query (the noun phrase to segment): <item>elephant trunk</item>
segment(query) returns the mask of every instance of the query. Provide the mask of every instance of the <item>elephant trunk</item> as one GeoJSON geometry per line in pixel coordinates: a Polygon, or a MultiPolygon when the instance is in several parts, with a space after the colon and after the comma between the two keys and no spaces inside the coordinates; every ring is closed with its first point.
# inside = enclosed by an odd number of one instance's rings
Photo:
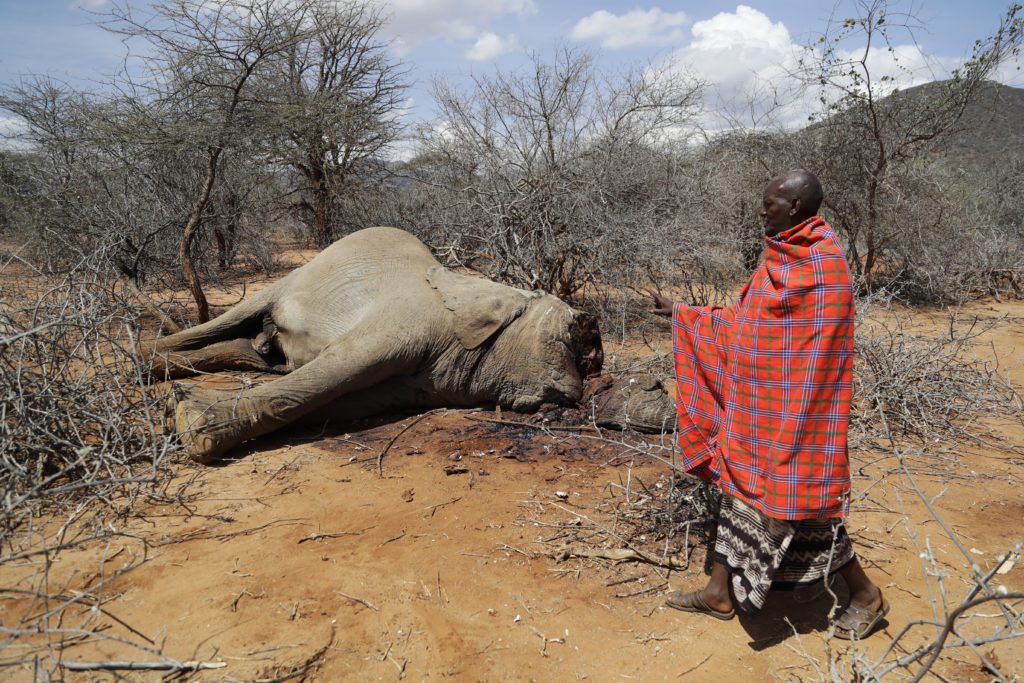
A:
{"type": "Polygon", "coordinates": [[[629,429],[649,433],[673,432],[676,425],[676,409],[675,402],[665,389],[661,381],[652,375],[643,374],[614,377],[607,375],[594,376],[587,380],[581,405],[588,419],[593,420],[597,425],[617,429],[629,429]]]}

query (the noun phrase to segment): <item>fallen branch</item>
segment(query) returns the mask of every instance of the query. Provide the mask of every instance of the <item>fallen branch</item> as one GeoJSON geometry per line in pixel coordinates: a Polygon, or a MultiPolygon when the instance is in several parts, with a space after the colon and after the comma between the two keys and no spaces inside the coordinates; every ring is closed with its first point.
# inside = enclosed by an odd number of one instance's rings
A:
{"type": "Polygon", "coordinates": [[[307,674],[312,670],[317,668],[322,662],[326,654],[334,644],[336,637],[336,628],[332,626],[329,640],[324,646],[315,652],[301,664],[292,667],[285,673],[274,678],[264,678],[252,679],[252,683],[284,683],[291,680],[296,679],[306,680],[307,674]]]}
{"type": "Polygon", "coordinates": [[[427,417],[447,410],[446,407],[429,411],[418,416],[414,419],[391,438],[387,444],[382,448],[377,457],[377,464],[378,476],[382,478],[383,474],[382,463],[385,455],[399,438],[407,431],[414,426],[427,417]]]}
{"type": "Polygon", "coordinates": [[[366,600],[340,591],[335,591],[338,595],[344,598],[349,600],[360,604],[374,611],[378,611],[376,607],[372,604],[366,600]]]}
{"type": "Polygon", "coordinates": [[[435,514],[437,509],[453,504],[461,500],[461,497],[456,497],[448,501],[430,506],[424,509],[430,511],[430,518],[435,514]]]}
{"type": "Polygon", "coordinates": [[[181,662],[173,660],[160,662],[118,661],[112,660],[110,661],[82,662],[74,662],[62,661],[58,663],[61,667],[70,671],[128,670],[192,671],[197,671],[223,668],[227,666],[226,662],[212,662],[190,661],[181,662]]]}
{"type": "Polygon", "coordinates": [[[153,300],[141,290],[129,277],[122,275],[119,280],[126,291],[153,317],[158,321],[160,329],[167,334],[174,334],[183,330],[182,326],[167,312],[160,309],[153,300]]]}
{"type": "Polygon", "coordinates": [[[470,415],[465,418],[474,421],[523,428],[528,428],[540,431],[554,431],[577,432],[593,429],[591,426],[561,426],[545,424],[536,424],[525,422],[497,419],[470,415]]]}
{"type": "Polygon", "coordinates": [[[310,541],[316,541],[326,539],[336,538],[353,535],[362,535],[364,532],[375,527],[371,526],[358,531],[350,531],[327,533],[316,533],[299,539],[297,543],[300,544],[310,541]]]}
{"type": "Polygon", "coordinates": [[[670,557],[662,558],[642,550],[626,548],[567,548],[549,555],[559,562],[572,558],[606,559],[616,561],[639,561],[670,569],[685,569],[686,565],[670,557]]]}

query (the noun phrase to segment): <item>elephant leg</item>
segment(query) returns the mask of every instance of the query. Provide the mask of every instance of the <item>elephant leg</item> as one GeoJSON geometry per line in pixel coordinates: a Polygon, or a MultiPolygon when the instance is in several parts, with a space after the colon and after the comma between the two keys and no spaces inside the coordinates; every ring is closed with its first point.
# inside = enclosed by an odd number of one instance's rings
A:
{"type": "Polygon", "coordinates": [[[175,352],[198,349],[216,343],[243,337],[253,339],[261,330],[267,313],[271,308],[287,278],[285,278],[264,289],[251,298],[233,307],[215,319],[180,332],[160,339],[153,344],[152,351],[156,353],[175,352]]]}
{"type": "Polygon", "coordinates": [[[344,396],[381,383],[397,375],[414,371],[419,358],[410,352],[412,345],[405,343],[398,354],[390,354],[380,349],[380,334],[372,335],[372,325],[365,329],[356,329],[326,349],[312,361],[283,377],[245,390],[232,392],[176,387],[169,408],[173,410],[174,428],[191,458],[199,462],[207,462],[243,442],[279,429],[344,396]]]}
{"type": "Polygon", "coordinates": [[[345,395],[303,416],[298,423],[304,426],[320,428],[328,424],[350,423],[370,416],[417,408],[435,407],[435,403],[425,399],[424,392],[418,390],[414,378],[408,375],[393,377],[389,380],[360,391],[345,395]]]}
{"type": "Polygon", "coordinates": [[[153,355],[150,376],[156,379],[173,379],[190,376],[195,374],[215,372],[223,370],[235,370],[285,374],[287,370],[283,364],[275,364],[270,356],[264,356],[254,349],[251,341],[247,339],[235,339],[230,341],[218,342],[199,349],[166,352],[153,355]]]}

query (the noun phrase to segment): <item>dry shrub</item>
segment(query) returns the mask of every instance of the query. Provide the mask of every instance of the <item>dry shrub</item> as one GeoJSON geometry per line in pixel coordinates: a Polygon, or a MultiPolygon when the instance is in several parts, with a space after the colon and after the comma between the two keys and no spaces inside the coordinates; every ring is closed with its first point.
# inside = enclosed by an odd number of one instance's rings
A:
{"type": "Polygon", "coordinates": [[[997,370],[994,364],[975,355],[973,349],[979,338],[1004,322],[1002,318],[984,321],[977,318],[961,318],[956,311],[950,311],[947,328],[942,332],[926,333],[908,329],[906,312],[882,296],[859,302],[854,380],[854,399],[851,418],[851,437],[867,446],[884,441],[913,439],[921,443],[947,437],[977,438],[984,433],[984,425],[979,421],[986,416],[1021,416],[1021,396],[997,370]]]}
{"type": "Polygon", "coordinates": [[[100,613],[110,616],[102,606],[102,595],[111,582],[146,559],[144,554],[120,563],[119,568],[72,585],[70,578],[54,576],[51,569],[63,550],[123,535],[118,521],[134,511],[137,498],[160,498],[159,484],[169,481],[165,463],[173,445],[172,437],[160,433],[162,398],[140,382],[141,368],[135,353],[138,315],[99,274],[103,254],[92,254],[59,277],[50,276],[9,255],[0,262],[0,487],[3,523],[0,527],[0,566],[17,564],[22,579],[0,589],[5,615],[0,628],[0,670],[32,671],[39,680],[62,679],[62,670],[76,666],[63,658],[69,644],[102,639],[145,651],[147,659],[159,658],[170,671],[177,665],[156,648],[109,633],[100,613]]]}
{"type": "Polygon", "coordinates": [[[161,433],[160,397],[140,383],[135,353],[138,314],[99,277],[93,263],[85,262],[59,278],[49,280],[22,261],[16,263],[18,270],[28,275],[13,286],[11,259],[0,270],[0,277],[6,283],[0,293],[0,487],[3,493],[3,527],[0,531],[0,547],[11,545],[13,533],[26,521],[45,511],[54,513],[87,499],[96,504],[137,491],[161,478],[161,464],[172,446],[171,438],[161,433]]]}

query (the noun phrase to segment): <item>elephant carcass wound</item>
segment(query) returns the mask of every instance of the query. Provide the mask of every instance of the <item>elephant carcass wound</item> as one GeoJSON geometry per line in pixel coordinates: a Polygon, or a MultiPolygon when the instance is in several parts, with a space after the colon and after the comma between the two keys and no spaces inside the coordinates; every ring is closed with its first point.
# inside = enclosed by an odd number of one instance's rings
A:
{"type": "MultiPolygon", "coordinates": [[[[204,463],[243,442],[300,420],[354,419],[386,410],[494,405],[525,413],[546,404],[578,406],[588,377],[600,372],[603,358],[597,320],[542,292],[526,291],[446,270],[423,244],[410,234],[394,228],[378,227],[358,231],[332,244],[309,262],[212,321],[158,340],[153,347],[153,376],[173,377],[228,368],[282,373],[282,377],[235,392],[176,385],[169,403],[174,428],[191,458],[204,463]]],[[[611,401],[590,401],[592,411],[605,404],[607,413],[598,416],[603,424],[671,425],[673,409],[660,383],[632,382],[611,401]],[[634,409],[644,417],[638,420],[627,414],[634,409]]]]}

